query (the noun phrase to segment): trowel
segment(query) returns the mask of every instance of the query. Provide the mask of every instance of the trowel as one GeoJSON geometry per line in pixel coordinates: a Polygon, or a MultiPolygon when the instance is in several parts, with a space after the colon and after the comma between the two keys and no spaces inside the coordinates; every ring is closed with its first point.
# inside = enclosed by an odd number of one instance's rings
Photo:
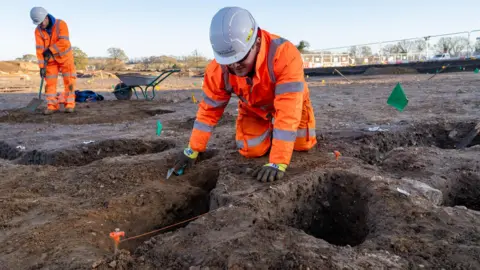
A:
{"type": "Polygon", "coordinates": [[[170,168],[167,173],[166,179],[168,180],[172,174],[174,174],[178,176],[183,174],[184,172],[184,168],[185,166],[179,169],[180,170],[175,171],[175,167],[170,168]]]}

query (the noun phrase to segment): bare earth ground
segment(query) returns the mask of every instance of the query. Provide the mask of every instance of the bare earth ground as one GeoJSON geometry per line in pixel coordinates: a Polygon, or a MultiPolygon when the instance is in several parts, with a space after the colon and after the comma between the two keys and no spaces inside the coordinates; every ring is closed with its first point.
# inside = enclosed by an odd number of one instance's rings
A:
{"type": "Polygon", "coordinates": [[[237,99],[233,98],[215,130],[207,151],[192,170],[181,176],[173,176],[167,181],[165,177],[176,156],[188,142],[196,110],[191,98],[192,91],[199,100],[200,90],[159,91],[156,101],[118,101],[107,91],[103,102],[77,104],[77,111],[70,115],[59,113],[49,116],[22,113],[14,110],[26,105],[35,93],[1,93],[0,119],[0,269],[201,269],[480,269],[480,141],[478,137],[464,150],[454,149],[454,144],[471,129],[480,116],[480,76],[472,73],[440,74],[428,82],[429,75],[365,76],[349,77],[355,83],[349,84],[337,79],[308,78],[316,116],[318,145],[309,152],[295,153],[286,179],[272,183],[259,183],[246,174],[247,169],[267,163],[268,157],[245,159],[236,152],[233,141],[237,99]],[[120,243],[120,252],[114,255],[109,233],[118,227],[131,237],[209,212],[199,218],[164,231],[120,243]],[[385,104],[391,90],[400,80],[410,100],[405,112],[399,112],[385,104]],[[162,135],[156,136],[156,121],[163,123],[162,135]],[[332,155],[334,149],[343,153],[337,162],[332,155]]]}

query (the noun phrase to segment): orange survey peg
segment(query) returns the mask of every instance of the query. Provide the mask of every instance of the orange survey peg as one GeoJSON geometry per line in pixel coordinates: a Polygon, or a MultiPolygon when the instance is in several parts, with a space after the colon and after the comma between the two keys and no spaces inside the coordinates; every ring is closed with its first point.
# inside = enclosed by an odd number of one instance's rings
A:
{"type": "Polygon", "coordinates": [[[125,232],[120,230],[119,228],[116,228],[114,232],[112,232],[109,234],[111,239],[114,241],[114,249],[115,253],[117,253],[119,242],[120,244],[120,237],[124,237],[125,236],[125,232]]]}
{"type": "Polygon", "coordinates": [[[335,150],[333,152],[335,156],[335,158],[338,162],[338,160],[341,155],[341,153],[339,151],[335,150]]]}

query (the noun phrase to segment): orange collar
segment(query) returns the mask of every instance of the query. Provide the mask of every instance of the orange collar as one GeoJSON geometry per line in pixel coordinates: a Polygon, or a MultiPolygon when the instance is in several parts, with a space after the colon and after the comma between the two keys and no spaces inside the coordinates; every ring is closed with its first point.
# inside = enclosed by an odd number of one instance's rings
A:
{"type": "Polygon", "coordinates": [[[260,29],[261,33],[261,44],[260,49],[257,55],[256,63],[255,68],[255,77],[257,77],[259,76],[259,72],[258,72],[260,68],[266,60],[268,52],[267,51],[267,43],[266,38],[265,38],[267,34],[264,30],[260,29]]]}

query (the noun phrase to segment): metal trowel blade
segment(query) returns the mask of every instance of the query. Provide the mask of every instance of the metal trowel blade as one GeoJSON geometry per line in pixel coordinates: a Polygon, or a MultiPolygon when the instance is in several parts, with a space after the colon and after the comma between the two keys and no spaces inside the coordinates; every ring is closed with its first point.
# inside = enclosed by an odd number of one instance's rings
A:
{"type": "Polygon", "coordinates": [[[170,168],[167,173],[166,179],[168,180],[173,173],[174,172],[174,168],[170,168]]]}

